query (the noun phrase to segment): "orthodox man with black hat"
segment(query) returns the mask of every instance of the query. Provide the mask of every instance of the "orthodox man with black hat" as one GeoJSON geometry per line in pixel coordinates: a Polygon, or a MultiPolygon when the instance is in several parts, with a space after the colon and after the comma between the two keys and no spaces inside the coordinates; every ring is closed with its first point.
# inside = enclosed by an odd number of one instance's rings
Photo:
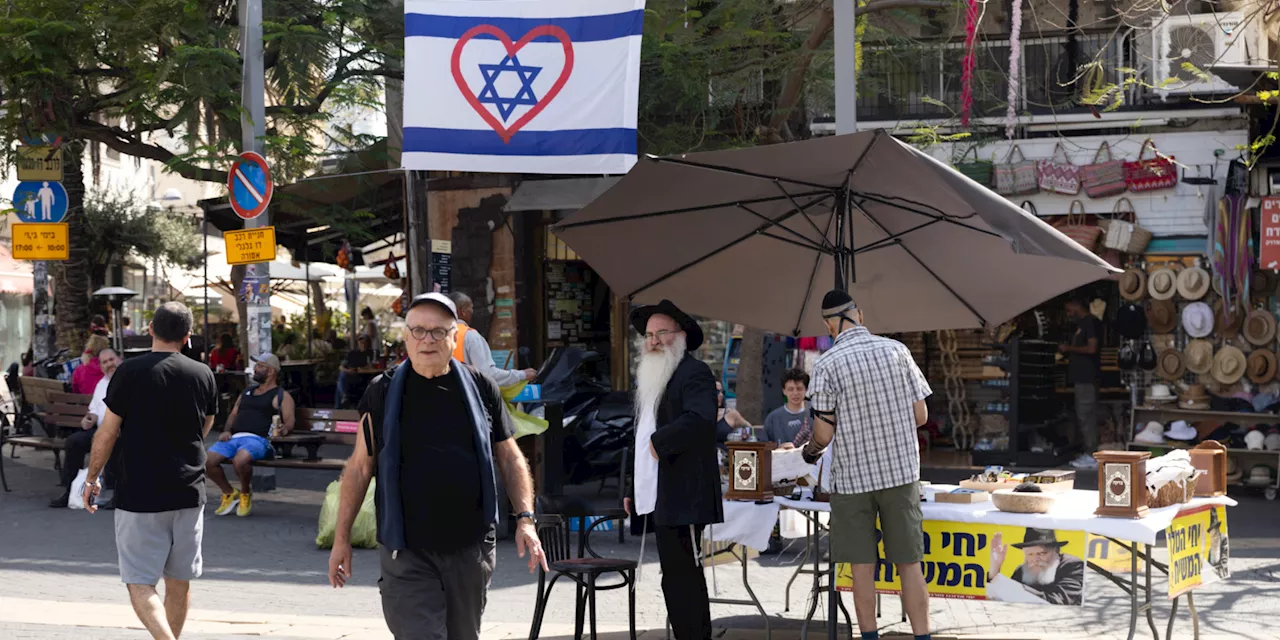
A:
{"type": "Polygon", "coordinates": [[[515,540],[520,557],[528,556],[529,571],[547,567],[536,531],[531,478],[496,383],[453,357],[457,335],[457,311],[451,299],[437,292],[415,296],[406,313],[405,339],[409,361],[373,380],[357,407],[362,415],[356,445],[344,468],[334,543],[329,563],[329,579],[334,587],[343,587],[352,574],[351,529],[373,475],[377,476],[375,496],[381,577],[379,586],[386,623],[397,640],[477,640],[487,592],[495,566],[495,532],[499,507],[495,466],[501,470],[517,521],[515,540]]]}
{"type": "Polygon", "coordinates": [[[701,564],[701,536],[705,526],[724,521],[716,435],[717,397],[716,381],[708,365],[691,355],[701,344],[704,336],[696,321],[665,299],[659,304],[639,308],[630,315],[633,327],[645,338],[637,369],[635,400],[637,420],[634,467],[634,498],[626,499],[627,512],[640,515],[652,514],[662,573],[662,586],[671,627],[677,640],[709,640],[712,633],[707,586],[701,564]]]}
{"type": "Polygon", "coordinates": [[[1023,543],[1013,543],[1013,547],[1022,551],[1023,563],[1008,578],[1001,574],[1008,548],[1001,533],[996,533],[992,541],[986,591],[988,599],[1012,602],[1066,605],[1082,605],[1085,565],[1082,559],[1061,552],[1067,542],[1057,540],[1055,531],[1047,529],[1026,528],[1023,543]]]}
{"type": "Polygon", "coordinates": [[[863,325],[863,313],[845,291],[833,290],[824,297],[821,310],[834,346],[815,361],[809,391],[814,420],[812,438],[804,447],[804,458],[812,464],[832,441],[831,554],[833,562],[852,564],[855,611],[863,640],[877,639],[875,576],[878,554],[877,516],[883,533],[884,560],[895,565],[901,579],[903,604],[917,640],[928,640],[928,593],[921,566],[924,544],[918,483],[920,466],[917,431],[927,420],[925,400],[932,392],[905,344],[871,334],[863,325]]]}

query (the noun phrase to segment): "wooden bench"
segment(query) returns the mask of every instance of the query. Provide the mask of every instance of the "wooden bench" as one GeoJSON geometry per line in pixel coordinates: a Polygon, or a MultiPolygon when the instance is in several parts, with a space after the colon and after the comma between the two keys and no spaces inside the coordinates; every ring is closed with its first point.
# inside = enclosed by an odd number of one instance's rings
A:
{"type": "Polygon", "coordinates": [[[316,409],[298,408],[295,420],[295,429],[289,435],[272,438],[273,447],[281,454],[276,458],[255,463],[260,466],[282,468],[342,470],[346,459],[322,458],[319,454],[319,447],[324,444],[340,444],[352,446],[356,443],[356,430],[359,426],[360,413],[354,410],[316,409]],[[295,446],[303,446],[308,453],[305,459],[291,458],[295,446]]]}
{"type": "MultiPolygon", "coordinates": [[[[33,385],[32,389],[39,389],[37,397],[44,402],[39,403],[42,409],[34,414],[42,423],[46,432],[45,436],[34,435],[5,438],[3,443],[11,446],[10,458],[16,458],[16,447],[20,446],[40,450],[52,450],[55,455],[55,468],[59,468],[61,464],[59,452],[66,448],[66,440],[62,433],[71,433],[81,429],[81,422],[87,412],[91,396],[83,394],[75,394],[56,391],[33,385]]],[[[24,399],[28,394],[27,380],[43,380],[34,378],[23,378],[24,399]]]]}

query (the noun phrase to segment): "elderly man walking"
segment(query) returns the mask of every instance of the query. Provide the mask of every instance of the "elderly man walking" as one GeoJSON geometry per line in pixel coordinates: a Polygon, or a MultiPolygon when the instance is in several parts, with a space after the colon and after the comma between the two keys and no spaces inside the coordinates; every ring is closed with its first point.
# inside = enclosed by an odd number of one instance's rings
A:
{"type": "Polygon", "coordinates": [[[121,580],[126,584],[135,613],[154,639],[172,640],[181,635],[190,601],[190,582],[202,572],[203,507],[205,503],[205,451],[203,440],[212,426],[217,411],[218,393],[213,373],[207,366],[179,352],[189,339],[193,320],[190,310],[179,302],[169,302],[158,308],[151,323],[152,352],[120,363],[106,390],[105,414],[94,438],[84,498],[90,514],[97,510],[92,501],[100,489],[97,479],[118,441],[120,452],[115,491],[115,536],[121,580]],[[162,576],[166,585],[163,602],[155,588],[162,576]]]}
{"type": "Polygon", "coordinates": [[[456,308],[450,298],[434,292],[415,296],[407,310],[405,340],[410,360],[373,380],[359,404],[362,426],[344,471],[335,539],[328,566],[332,586],[343,587],[352,573],[351,529],[372,477],[377,473],[376,501],[383,615],[397,640],[477,640],[488,589],[495,565],[495,528],[499,505],[494,466],[500,468],[517,517],[516,545],[520,557],[528,556],[529,571],[546,564],[534,523],[532,482],[526,460],[518,447],[496,383],[452,357],[458,329],[456,308]]]}
{"type": "Polygon", "coordinates": [[[707,586],[701,565],[701,538],[704,526],[724,522],[716,434],[718,395],[716,381],[708,366],[692,355],[704,339],[698,323],[667,300],[659,304],[638,308],[631,316],[632,327],[644,336],[644,349],[637,369],[634,498],[625,500],[626,511],[642,515],[653,513],[662,576],[662,586],[671,626],[677,640],[708,640],[712,633],[707,586]]]}
{"type": "Polygon", "coordinates": [[[863,640],[879,638],[876,623],[874,572],[878,559],[877,516],[884,534],[885,560],[896,565],[901,580],[904,605],[917,640],[928,640],[928,593],[921,566],[923,558],[923,530],[918,485],[920,461],[916,428],[928,421],[925,400],[932,392],[905,344],[872,334],[863,325],[863,313],[845,291],[830,291],[823,299],[822,313],[835,344],[814,363],[810,398],[815,417],[812,438],[804,448],[805,459],[813,463],[833,439],[833,494],[831,498],[831,561],[852,564],[855,609],[863,640]]]}

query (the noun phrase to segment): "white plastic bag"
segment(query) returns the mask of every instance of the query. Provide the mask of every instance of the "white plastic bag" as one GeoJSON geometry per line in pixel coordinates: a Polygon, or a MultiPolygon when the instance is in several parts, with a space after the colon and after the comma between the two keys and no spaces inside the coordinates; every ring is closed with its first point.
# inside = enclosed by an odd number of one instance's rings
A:
{"type": "Polygon", "coordinates": [[[68,503],[68,507],[72,509],[85,509],[84,496],[84,491],[87,480],[87,468],[81,468],[74,479],[71,484],[68,503]]]}

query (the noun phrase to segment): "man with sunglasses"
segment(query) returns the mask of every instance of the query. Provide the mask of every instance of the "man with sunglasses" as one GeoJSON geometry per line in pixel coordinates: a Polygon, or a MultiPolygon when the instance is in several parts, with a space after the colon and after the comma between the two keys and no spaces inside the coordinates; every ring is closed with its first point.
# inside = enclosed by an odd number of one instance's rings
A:
{"type": "Polygon", "coordinates": [[[415,297],[407,310],[405,343],[409,361],[373,380],[358,406],[363,424],[344,470],[335,540],[328,568],[332,586],[343,587],[352,573],[351,529],[372,477],[377,474],[376,499],[383,611],[388,626],[397,639],[420,638],[464,640],[478,639],[487,590],[495,567],[495,532],[499,507],[495,465],[500,468],[517,520],[516,543],[520,557],[528,556],[529,572],[547,565],[535,530],[532,482],[526,461],[512,436],[514,431],[495,382],[452,357],[457,342],[457,312],[453,302],[443,294],[429,293],[415,297]]]}

